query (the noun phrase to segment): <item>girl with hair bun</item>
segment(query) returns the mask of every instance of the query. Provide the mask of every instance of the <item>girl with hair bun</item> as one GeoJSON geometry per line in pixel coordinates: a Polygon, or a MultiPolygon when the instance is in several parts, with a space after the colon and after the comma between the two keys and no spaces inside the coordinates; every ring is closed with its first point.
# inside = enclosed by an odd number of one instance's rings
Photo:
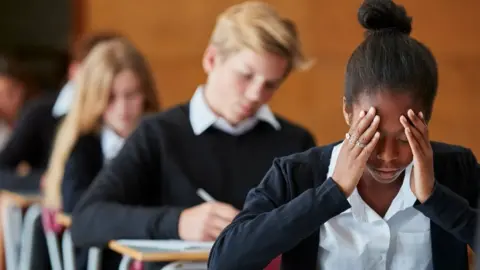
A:
{"type": "Polygon", "coordinates": [[[477,205],[480,177],[480,166],[470,148],[429,141],[428,128],[437,91],[438,74],[436,61],[430,50],[423,44],[410,36],[412,19],[407,14],[405,8],[390,1],[366,0],[358,10],[358,20],[366,30],[365,39],[354,51],[347,63],[343,107],[343,115],[349,127],[344,140],[290,156],[276,159],[260,185],[249,192],[244,208],[229,227],[219,236],[210,254],[209,269],[261,269],[277,256],[282,254],[282,269],[392,269],[396,270],[451,269],[468,269],[467,246],[473,247],[478,212],[477,205]]]}

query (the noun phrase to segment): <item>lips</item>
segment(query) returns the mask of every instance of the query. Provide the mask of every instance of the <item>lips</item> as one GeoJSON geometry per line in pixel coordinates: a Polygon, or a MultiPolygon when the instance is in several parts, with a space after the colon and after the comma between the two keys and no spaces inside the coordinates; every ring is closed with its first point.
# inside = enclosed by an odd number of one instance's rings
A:
{"type": "Polygon", "coordinates": [[[393,178],[398,175],[401,171],[400,169],[371,169],[373,172],[379,176],[384,179],[389,179],[393,178]]]}

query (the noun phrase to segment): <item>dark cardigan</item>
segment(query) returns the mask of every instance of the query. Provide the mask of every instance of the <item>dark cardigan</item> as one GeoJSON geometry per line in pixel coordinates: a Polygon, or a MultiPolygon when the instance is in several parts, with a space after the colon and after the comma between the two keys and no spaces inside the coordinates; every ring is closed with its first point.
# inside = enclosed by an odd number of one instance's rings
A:
{"type": "MultiPolygon", "coordinates": [[[[331,155],[334,144],[332,144],[276,160],[260,185],[248,194],[244,208],[231,225],[224,230],[217,240],[211,252],[209,260],[209,269],[262,269],[275,257],[282,254],[282,269],[317,269],[317,261],[319,242],[319,229],[326,221],[348,209],[351,206],[332,178],[326,178],[331,155]]],[[[422,204],[417,201],[414,207],[431,220],[431,237],[433,266],[435,270],[468,269],[467,252],[467,245],[473,247],[478,213],[477,204],[480,179],[480,167],[471,151],[461,147],[438,143],[432,143],[436,184],[433,192],[429,199],[422,204]]]]}

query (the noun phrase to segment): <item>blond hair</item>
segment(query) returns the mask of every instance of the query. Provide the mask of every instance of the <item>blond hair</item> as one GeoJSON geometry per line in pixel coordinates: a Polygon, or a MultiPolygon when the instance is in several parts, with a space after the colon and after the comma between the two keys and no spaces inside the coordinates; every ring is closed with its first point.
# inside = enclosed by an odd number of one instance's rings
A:
{"type": "Polygon", "coordinates": [[[306,58],[302,50],[296,27],[294,22],[286,18],[282,18],[270,5],[262,2],[249,1],[230,7],[218,16],[215,27],[210,39],[210,44],[217,48],[223,57],[228,57],[229,54],[237,52],[243,49],[249,49],[257,53],[273,53],[286,58],[289,64],[289,71],[293,69],[302,70],[308,69],[311,65],[312,61],[306,58]]]}
{"type": "Polygon", "coordinates": [[[134,72],[140,81],[145,98],[144,113],[159,111],[155,85],[148,66],[140,52],[125,39],[120,38],[100,43],[91,51],[82,64],[75,82],[76,91],[74,100],[71,109],[60,126],[55,139],[53,150],[45,176],[44,202],[47,207],[58,208],[62,206],[61,186],[66,162],[80,136],[99,132],[102,125],[102,116],[108,104],[113,81],[116,75],[122,71],[127,70],[134,72]]]}

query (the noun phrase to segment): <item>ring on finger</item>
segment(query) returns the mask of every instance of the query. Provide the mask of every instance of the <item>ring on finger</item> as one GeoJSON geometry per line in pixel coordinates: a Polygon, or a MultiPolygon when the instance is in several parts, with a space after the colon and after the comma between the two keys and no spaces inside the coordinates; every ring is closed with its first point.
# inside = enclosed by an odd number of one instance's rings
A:
{"type": "Polygon", "coordinates": [[[350,135],[350,133],[346,133],[346,138],[349,142],[349,143],[353,145],[353,143],[354,145],[356,141],[356,137],[354,135],[350,135]]]}
{"type": "Polygon", "coordinates": [[[363,143],[359,141],[361,140],[359,140],[355,142],[355,145],[361,148],[365,148],[367,146],[363,143]]]}

